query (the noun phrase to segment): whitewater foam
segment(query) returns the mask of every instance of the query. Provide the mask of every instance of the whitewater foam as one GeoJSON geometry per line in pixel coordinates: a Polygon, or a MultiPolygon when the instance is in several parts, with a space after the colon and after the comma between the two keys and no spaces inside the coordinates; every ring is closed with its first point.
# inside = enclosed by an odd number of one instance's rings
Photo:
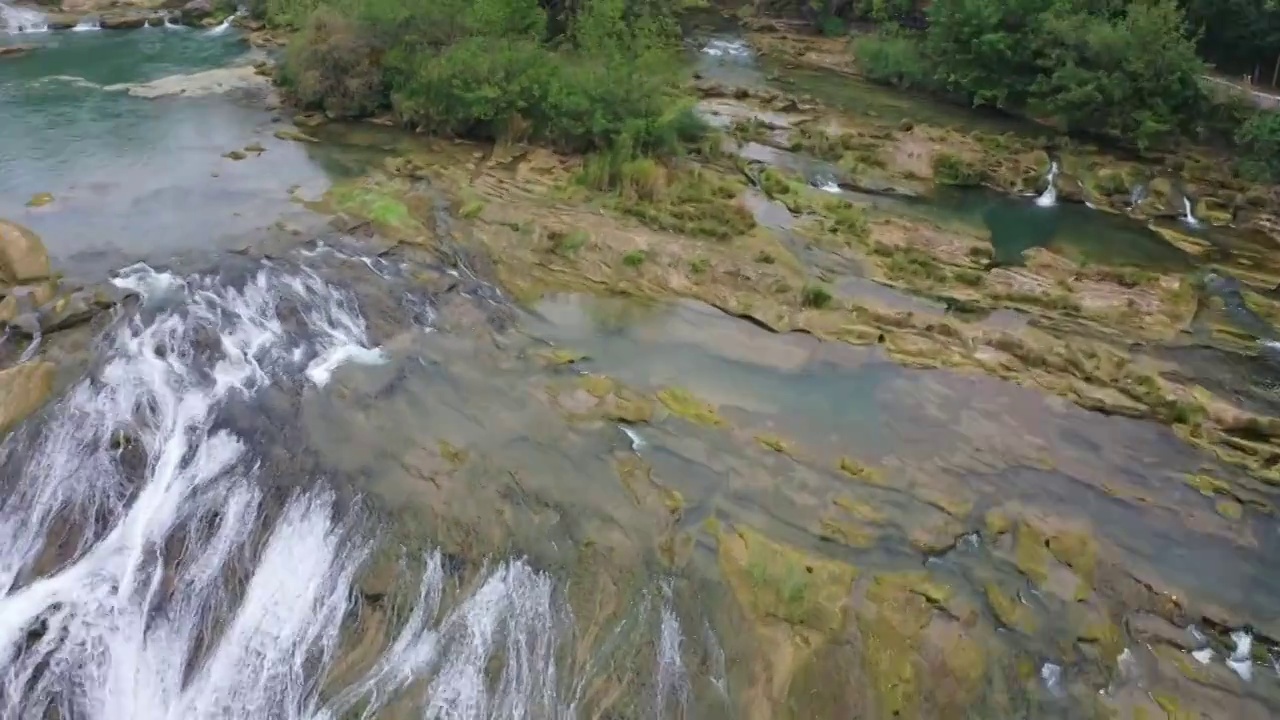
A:
{"type": "MultiPolygon", "coordinates": [[[[304,478],[292,489],[272,476],[252,437],[240,435],[227,423],[224,410],[302,377],[321,386],[341,364],[379,358],[354,295],[307,268],[265,264],[233,282],[222,277],[162,272],[141,264],[121,270],[113,283],[139,296],[102,338],[100,365],[51,408],[43,424],[26,426],[0,447],[0,718],[71,717],[93,720],[267,718],[321,720],[374,717],[393,704],[411,703],[425,719],[575,718],[589,672],[566,677],[557,661],[565,637],[572,637],[573,619],[551,576],[516,558],[484,569],[463,588],[447,576],[439,551],[401,561],[397,578],[421,578],[406,614],[366,607],[355,588],[381,542],[372,516],[321,479],[304,478]],[[357,620],[381,612],[390,640],[363,663],[348,668],[341,662],[357,620]]],[[[682,656],[685,640],[668,583],[658,604],[651,690],[659,716],[685,716],[689,682],[682,656]]],[[[390,262],[366,263],[390,273],[390,262]]]]}

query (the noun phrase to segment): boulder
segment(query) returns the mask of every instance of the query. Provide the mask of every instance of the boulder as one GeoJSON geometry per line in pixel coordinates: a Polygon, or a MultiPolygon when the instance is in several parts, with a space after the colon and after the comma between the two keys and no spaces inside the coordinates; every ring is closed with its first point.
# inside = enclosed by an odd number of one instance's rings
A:
{"type": "Polygon", "coordinates": [[[6,433],[26,417],[40,408],[52,392],[55,373],[55,367],[52,363],[44,361],[30,361],[8,369],[0,370],[0,433],[6,433]]]}
{"type": "Polygon", "coordinates": [[[25,283],[50,277],[51,272],[50,262],[47,251],[38,235],[23,226],[0,219],[0,278],[11,283],[25,283]]]}
{"type": "Polygon", "coordinates": [[[26,204],[27,208],[37,208],[46,206],[54,202],[55,198],[51,193],[45,192],[37,193],[30,198],[26,204]]]}
{"type": "Polygon", "coordinates": [[[289,128],[282,128],[274,133],[275,137],[282,140],[309,143],[317,143],[319,140],[298,130],[289,128]]]}
{"type": "Polygon", "coordinates": [[[102,17],[100,23],[102,28],[114,30],[133,29],[141,28],[147,24],[147,16],[134,14],[123,14],[121,15],[106,15],[102,17]]]}
{"type": "Polygon", "coordinates": [[[100,312],[114,305],[114,299],[105,293],[89,289],[85,289],[56,299],[39,308],[38,317],[41,330],[46,334],[70,328],[93,319],[100,312]]]}
{"type": "Polygon", "coordinates": [[[1195,217],[1216,226],[1230,225],[1234,219],[1234,208],[1239,204],[1210,196],[1204,196],[1197,201],[1195,207],[1195,217]]]}
{"type": "Polygon", "coordinates": [[[33,45],[29,45],[21,44],[17,45],[0,46],[0,58],[13,57],[17,57],[25,55],[37,47],[33,45]]]}
{"type": "Polygon", "coordinates": [[[61,13],[57,14],[51,14],[46,16],[46,21],[47,27],[51,30],[66,30],[74,28],[79,22],[81,18],[77,15],[68,13],[61,13]]]}
{"type": "Polygon", "coordinates": [[[11,324],[20,314],[32,312],[40,306],[51,301],[56,294],[56,283],[51,281],[36,284],[17,286],[9,289],[8,293],[0,303],[0,323],[11,324]]]}
{"type": "Polygon", "coordinates": [[[183,22],[190,24],[195,24],[204,19],[208,18],[213,12],[213,3],[209,0],[191,0],[181,6],[180,14],[183,22]]]}

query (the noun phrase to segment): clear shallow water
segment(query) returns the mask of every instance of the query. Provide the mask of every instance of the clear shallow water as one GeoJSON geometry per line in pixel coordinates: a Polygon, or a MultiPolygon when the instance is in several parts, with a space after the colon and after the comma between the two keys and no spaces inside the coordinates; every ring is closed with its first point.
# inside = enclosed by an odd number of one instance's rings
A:
{"type": "Polygon", "coordinates": [[[0,136],[0,215],[31,227],[43,236],[57,265],[71,270],[116,265],[138,258],[164,258],[176,251],[207,247],[274,223],[283,214],[298,213],[287,192],[290,186],[323,184],[326,175],[312,162],[305,147],[273,138],[277,125],[258,99],[227,96],[141,98],[129,95],[127,85],[222,67],[243,58],[248,48],[235,32],[213,37],[204,31],[149,28],[122,32],[64,32],[15,36],[1,41],[37,44],[30,54],[0,62],[0,102],[5,108],[5,130],[0,136]],[[256,142],[267,151],[237,162],[221,155],[256,142]],[[28,198],[47,191],[56,199],[48,207],[26,208],[28,198]]]}
{"type": "Polygon", "coordinates": [[[1060,203],[1046,207],[1035,204],[1034,198],[1015,198],[985,190],[953,191],[939,189],[932,198],[908,203],[918,212],[945,222],[957,220],[987,229],[997,262],[1018,264],[1024,251],[1037,247],[1046,248],[1077,261],[1118,266],[1134,266],[1159,270],[1182,271],[1192,268],[1191,257],[1140,223],[1127,218],[1094,210],[1080,204],[1060,203]]]}

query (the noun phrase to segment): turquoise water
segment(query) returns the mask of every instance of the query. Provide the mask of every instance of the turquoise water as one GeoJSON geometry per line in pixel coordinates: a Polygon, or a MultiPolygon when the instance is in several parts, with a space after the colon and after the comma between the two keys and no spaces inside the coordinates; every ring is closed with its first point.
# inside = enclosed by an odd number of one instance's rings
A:
{"type": "Polygon", "coordinates": [[[287,191],[290,186],[322,183],[326,175],[309,157],[307,148],[272,137],[277,126],[265,103],[266,89],[191,97],[171,96],[149,99],[129,95],[129,86],[250,61],[248,44],[236,32],[217,35],[194,29],[147,28],[133,31],[61,32],[3,38],[0,42],[37,45],[29,54],[0,62],[0,104],[6,109],[0,141],[0,216],[25,224],[42,235],[57,264],[65,269],[91,268],[109,264],[207,247],[273,223],[283,214],[298,212],[287,191]],[[223,153],[258,142],[267,152],[236,162],[223,157],[223,153]],[[26,208],[27,201],[36,193],[51,193],[56,201],[42,208],[26,208]]]}

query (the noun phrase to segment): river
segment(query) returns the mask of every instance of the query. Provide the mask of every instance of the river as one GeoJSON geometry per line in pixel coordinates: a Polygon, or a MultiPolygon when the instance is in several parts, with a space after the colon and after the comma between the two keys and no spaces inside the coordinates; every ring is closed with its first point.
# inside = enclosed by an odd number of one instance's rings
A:
{"type": "MultiPolygon", "coordinates": [[[[1269,494],[1158,423],[1100,414],[986,375],[902,367],[876,345],[856,347],[799,333],[772,333],[696,301],[654,303],[565,292],[520,304],[471,252],[440,188],[421,188],[435,247],[389,241],[362,223],[336,222],[313,202],[331,185],[381,166],[386,155],[420,140],[374,126],[316,131],[318,144],[275,137],[290,117],[250,68],[263,57],[236,31],[154,28],[0,36],[37,46],[25,56],[0,60],[0,214],[41,234],[57,269],[127,298],[92,324],[50,335],[41,351],[60,364],[54,398],[0,446],[0,718],[631,718],[1144,717],[1149,708],[1177,717],[1265,717],[1280,706],[1280,682],[1263,638],[1277,636],[1280,583],[1269,563],[1280,545],[1269,494]],[[1241,483],[1247,515],[1223,515],[1188,478],[1206,474],[1241,483]]],[[[958,200],[926,209],[980,224],[983,213],[958,200]]],[[[1070,235],[1091,240],[1115,223],[1092,225],[1073,207],[1070,235]]],[[[929,301],[863,282],[916,307],[929,301]]],[[[29,347],[6,335],[8,362],[29,347]]]]}

